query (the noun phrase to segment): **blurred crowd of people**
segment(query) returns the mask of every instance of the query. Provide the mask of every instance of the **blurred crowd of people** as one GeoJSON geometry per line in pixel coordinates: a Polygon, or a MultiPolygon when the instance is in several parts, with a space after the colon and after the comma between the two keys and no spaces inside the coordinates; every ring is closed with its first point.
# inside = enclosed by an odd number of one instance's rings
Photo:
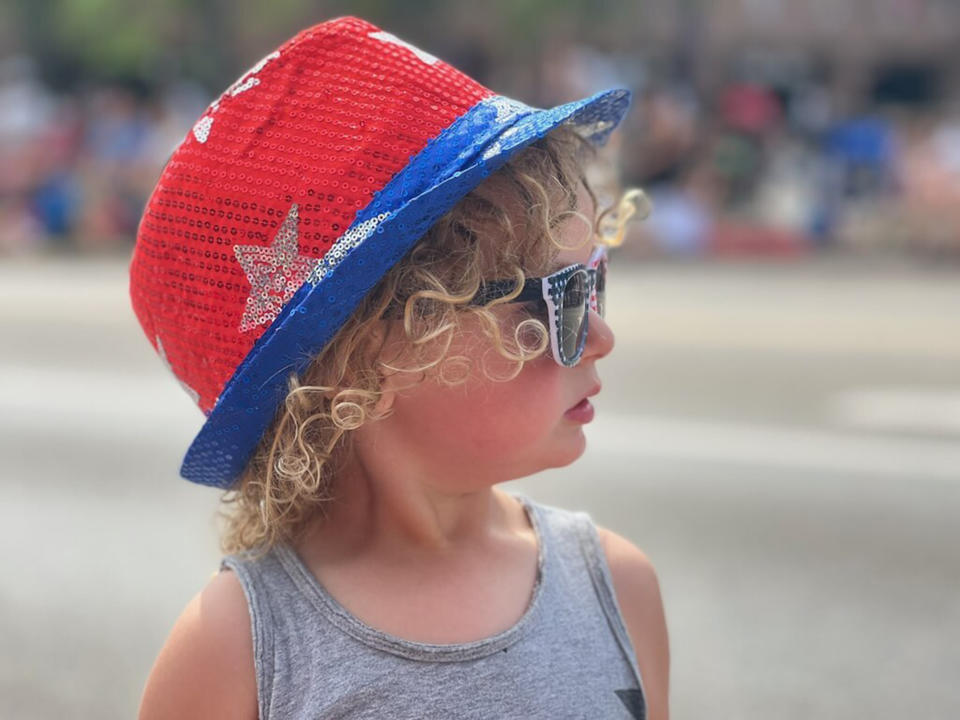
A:
{"type": "Polygon", "coordinates": [[[53,93],[40,82],[31,59],[20,55],[0,61],[0,254],[20,254],[51,250],[107,251],[131,246],[145,201],[170,153],[210,100],[203,89],[185,82],[158,96],[133,86],[116,85],[95,87],[71,93],[53,93]]]}
{"type": "MultiPolygon", "coordinates": [[[[827,84],[807,81],[778,85],[738,76],[707,97],[685,81],[656,78],[635,58],[615,58],[569,45],[545,56],[532,99],[556,103],[617,83],[636,87],[636,102],[623,131],[615,135],[614,148],[623,183],[642,186],[653,201],[654,213],[635,230],[634,252],[662,255],[800,255],[833,248],[900,250],[960,258],[960,109],[941,101],[930,107],[858,103],[856,111],[840,110],[827,84]]],[[[160,92],[124,85],[97,86],[70,93],[54,93],[42,84],[29,57],[14,56],[0,62],[0,255],[63,250],[96,251],[130,247],[145,202],[166,159],[211,99],[208,90],[184,81],[160,92]]]]}
{"type": "Polygon", "coordinates": [[[828,87],[815,84],[786,88],[741,81],[727,85],[713,98],[705,99],[681,85],[659,87],[644,94],[637,114],[636,145],[623,155],[625,177],[647,189],[655,209],[642,231],[649,250],[674,254],[797,255],[837,248],[859,251],[905,251],[935,258],[960,258],[960,106],[951,112],[939,108],[865,103],[859,112],[843,115],[833,105],[828,87]]]}

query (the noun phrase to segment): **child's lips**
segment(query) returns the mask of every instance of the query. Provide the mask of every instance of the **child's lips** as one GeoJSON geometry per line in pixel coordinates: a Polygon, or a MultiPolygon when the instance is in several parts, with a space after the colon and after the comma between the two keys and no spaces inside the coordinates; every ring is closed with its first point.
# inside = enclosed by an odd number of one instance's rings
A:
{"type": "Polygon", "coordinates": [[[590,422],[594,416],[594,408],[587,397],[585,398],[576,405],[572,407],[565,412],[565,417],[578,422],[585,423],[590,422]]]}
{"type": "Polygon", "coordinates": [[[599,393],[601,388],[600,384],[597,384],[575,405],[568,409],[565,413],[565,417],[581,422],[589,422],[593,419],[594,413],[594,408],[589,398],[599,393]]]}

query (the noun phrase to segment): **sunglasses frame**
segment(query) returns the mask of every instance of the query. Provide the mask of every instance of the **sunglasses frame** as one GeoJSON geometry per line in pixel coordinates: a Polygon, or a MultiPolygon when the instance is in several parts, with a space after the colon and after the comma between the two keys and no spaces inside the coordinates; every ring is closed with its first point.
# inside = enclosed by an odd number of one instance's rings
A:
{"type": "MultiPolygon", "coordinates": [[[[605,299],[605,287],[598,292],[598,279],[602,277],[605,286],[608,257],[605,245],[597,245],[586,264],[576,263],[565,267],[545,276],[526,279],[520,293],[506,303],[537,302],[547,307],[552,352],[555,362],[566,367],[575,366],[581,359],[589,330],[589,315],[591,309],[603,318],[605,299]],[[563,352],[562,323],[563,298],[570,279],[578,272],[586,273],[586,305],[580,339],[573,355],[569,357],[563,352]]],[[[516,280],[496,280],[482,285],[471,304],[485,304],[506,296],[516,290],[516,280]]]]}

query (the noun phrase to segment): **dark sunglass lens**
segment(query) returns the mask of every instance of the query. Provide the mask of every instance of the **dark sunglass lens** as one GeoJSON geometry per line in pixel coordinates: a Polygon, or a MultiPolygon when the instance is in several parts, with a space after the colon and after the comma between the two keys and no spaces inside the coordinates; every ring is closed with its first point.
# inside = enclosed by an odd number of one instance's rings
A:
{"type": "Polygon", "coordinates": [[[588,290],[588,277],[585,270],[577,270],[568,278],[562,298],[560,333],[560,349],[564,360],[572,362],[578,355],[585,339],[587,310],[589,301],[588,290]]]}

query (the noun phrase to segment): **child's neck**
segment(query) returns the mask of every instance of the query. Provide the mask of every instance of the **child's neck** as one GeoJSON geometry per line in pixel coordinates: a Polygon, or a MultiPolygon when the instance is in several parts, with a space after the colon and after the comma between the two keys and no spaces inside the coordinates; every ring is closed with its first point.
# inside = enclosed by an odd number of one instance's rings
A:
{"type": "Polygon", "coordinates": [[[341,477],[336,488],[336,499],[325,506],[324,513],[313,522],[297,544],[297,550],[321,563],[353,560],[361,556],[379,558],[386,562],[405,564],[442,564],[459,562],[466,556],[484,554],[506,536],[519,533],[528,534],[530,530],[523,508],[504,491],[490,487],[467,493],[442,492],[423,486],[405,487],[392,483],[381,486],[356,477],[341,477]]]}

